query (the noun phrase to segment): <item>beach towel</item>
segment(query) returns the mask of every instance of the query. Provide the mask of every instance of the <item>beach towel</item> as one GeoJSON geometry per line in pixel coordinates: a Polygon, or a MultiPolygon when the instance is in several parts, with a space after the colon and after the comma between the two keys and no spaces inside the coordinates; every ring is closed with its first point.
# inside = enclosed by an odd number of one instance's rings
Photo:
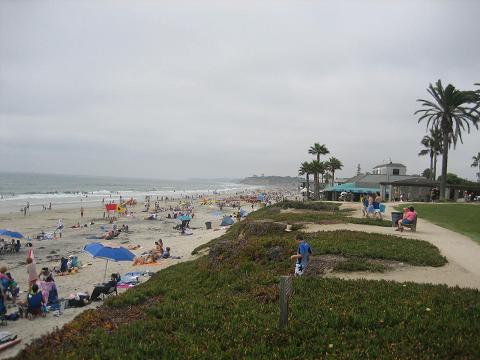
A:
{"type": "Polygon", "coordinates": [[[124,275],[126,277],[130,276],[130,277],[147,276],[151,276],[154,274],[147,271],[137,271],[133,272],[129,272],[124,275]]]}
{"type": "Polygon", "coordinates": [[[136,266],[158,266],[162,264],[159,262],[153,262],[153,263],[137,264],[133,265],[136,266]]]}

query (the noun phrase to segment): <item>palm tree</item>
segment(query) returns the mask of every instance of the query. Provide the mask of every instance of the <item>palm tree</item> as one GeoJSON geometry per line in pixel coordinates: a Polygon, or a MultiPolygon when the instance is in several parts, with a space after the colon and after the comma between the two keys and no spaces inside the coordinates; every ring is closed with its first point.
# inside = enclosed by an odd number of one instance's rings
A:
{"type": "Polygon", "coordinates": [[[314,179],[315,183],[314,192],[314,199],[317,200],[319,199],[319,188],[320,190],[319,178],[318,174],[326,172],[325,171],[325,167],[324,163],[317,160],[314,160],[309,163],[311,171],[315,174],[314,179]]]}
{"type": "Polygon", "coordinates": [[[421,143],[425,148],[420,151],[418,155],[421,156],[430,155],[430,179],[435,180],[436,174],[437,156],[442,153],[442,134],[440,130],[434,128],[430,130],[430,135],[426,135],[422,138],[421,143]]]}
{"type": "MultiPolygon", "coordinates": [[[[314,145],[310,147],[310,148],[308,151],[309,154],[316,155],[317,159],[316,159],[319,163],[320,161],[320,155],[325,155],[330,153],[328,149],[325,144],[314,143],[314,145]]],[[[323,181],[323,175],[322,177],[322,183],[323,181]]]]}
{"type": "Polygon", "coordinates": [[[478,167],[479,171],[477,174],[477,181],[480,182],[480,151],[477,155],[472,157],[473,163],[472,162],[471,167],[475,167],[474,168],[478,167]]]}
{"type": "Polygon", "coordinates": [[[332,173],[332,186],[334,185],[335,173],[336,170],[340,170],[344,167],[343,166],[342,162],[338,159],[334,157],[331,157],[327,163],[326,166],[328,170],[332,173]]]}
{"type": "Polygon", "coordinates": [[[299,169],[299,175],[303,176],[304,174],[306,177],[306,181],[307,195],[307,199],[309,199],[310,193],[309,195],[310,189],[309,191],[310,185],[309,177],[311,173],[309,163],[305,161],[305,162],[302,163],[299,169]]]}
{"type": "Polygon", "coordinates": [[[431,83],[426,91],[433,97],[433,101],[418,99],[422,104],[422,109],[416,111],[415,114],[421,114],[418,120],[419,124],[422,120],[427,120],[427,127],[438,128],[442,133],[442,144],[444,145],[442,150],[442,170],[440,192],[440,199],[445,200],[445,193],[447,173],[448,153],[449,148],[452,142],[455,149],[458,138],[463,144],[462,135],[462,130],[466,130],[469,134],[471,125],[474,125],[478,130],[478,122],[480,114],[478,110],[480,103],[479,99],[480,95],[472,91],[462,91],[457,89],[449,83],[445,89],[439,79],[434,87],[431,83]]]}

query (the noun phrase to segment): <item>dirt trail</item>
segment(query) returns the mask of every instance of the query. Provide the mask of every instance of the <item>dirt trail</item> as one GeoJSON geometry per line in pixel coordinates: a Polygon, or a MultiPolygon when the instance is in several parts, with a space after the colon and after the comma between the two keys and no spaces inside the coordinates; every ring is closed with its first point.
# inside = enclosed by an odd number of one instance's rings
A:
{"type": "MultiPolygon", "coordinates": [[[[445,284],[449,286],[456,286],[480,289],[480,245],[463,235],[441,227],[419,218],[416,232],[406,231],[402,233],[397,232],[392,228],[354,224],[336,224],[326,225],[308,224],[304,231],[308,232],[342,230],[371,232],[394,235],[427,241],[438,247],[441,252],[448,260],[448,264],[440,268],[408,266],[385,273],[334,273],[327,276],[349,279],[356,279],[360,278],[393,280],[402,282],[407,281],[422,283],[445,284]]],[[[383,217],[389,219],[391,208],[383,217]]],[[[361,215],[361,210],[357,211],[354,216],[361,215]]],[[[360,204],[356,204],[356,209],[360,208],[360,204]]],[[[347,207],[352,207],[351,202],[347,207]]]]}

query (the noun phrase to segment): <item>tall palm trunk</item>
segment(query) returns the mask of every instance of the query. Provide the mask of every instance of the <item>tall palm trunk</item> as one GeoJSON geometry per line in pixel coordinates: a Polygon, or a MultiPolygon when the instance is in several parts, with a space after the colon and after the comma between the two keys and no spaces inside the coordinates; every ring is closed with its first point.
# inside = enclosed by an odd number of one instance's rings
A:
{"type": "Polygon", "coordinates": [[[432,176],[433,176],[432,180],[436,180],[436,176],[437,160],[437,155],[435,152],[434,157],[433,173],[432,176]]]}
{"type": "Polygon", "coordinates": [[[319,187],[318,180],[319,176],[318,172],[315,172],[314,175],[314,200],[317,200],[318,192],[318,185],[319,187]]]}
{"type": "Polygon", "coordinates": [[[434,177],[433,178],[432,180],[435,180],[435,176],[433,174],[433,157],[435,156],[433,152],[431,150],[430,153],[430,178],[434,177]]]}
{"type": "Polygon", "coordinates": [[[334,177],[335,172],[336,171],[332,169],[332,186],[334,186],[334,182],[335,176],[334,177]]]}
{"type": "Polygon", "coordinates": [[[445,200],[446,183],[447,177],[448,150],[449,150],[448,143],[449,145],[449,131],[447,121],[448,120],[444,118],[442,121],[443,142],[442,161],[442,169],[440,189],[440,200],[445,200]]]}
{"type": "MultiPolygon", "coordinates": [[[[319,173],[317,173],[315,192],[315,200],[319,200],[319,186],[320,188],[319,179],[319,173]]],[[[317,161],[320,162],[320,155],[321,154],[317,153],[317,161]]]]}

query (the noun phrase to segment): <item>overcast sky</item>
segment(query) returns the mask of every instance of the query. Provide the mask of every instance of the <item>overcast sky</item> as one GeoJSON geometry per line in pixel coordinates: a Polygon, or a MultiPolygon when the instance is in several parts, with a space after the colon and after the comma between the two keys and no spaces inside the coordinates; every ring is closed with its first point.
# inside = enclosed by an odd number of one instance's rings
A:
{"type": "MultiPolygon", "coordinates": [[[[301,162],[312,158],[306,151],[315,142],[325,143],[333,155],[345,164],[338,176],[353,176],[358,163],[365,172],[388,159],[406,164],[408,173],[419,173],[429,165],[429,158],[417,156],[426,125],[418,125],[414,112],[419,106],[415,99],[425,98],[428,84],[439,79],[462,89],[473,88],[473,83],[480,82],[479,14],[480,2],[476,1],[268,1],[36,1],[0,0],[0,165],[2,170],[53,173],[153,177],[170,179],[192,177],[241,177],[253,174],[295,175],[301,162]]],[[[449,157],[449,171],[474,180],[475,170],[470,167],[472,156],[480,152],[480,131],[473,130],[449,157]]]]}

